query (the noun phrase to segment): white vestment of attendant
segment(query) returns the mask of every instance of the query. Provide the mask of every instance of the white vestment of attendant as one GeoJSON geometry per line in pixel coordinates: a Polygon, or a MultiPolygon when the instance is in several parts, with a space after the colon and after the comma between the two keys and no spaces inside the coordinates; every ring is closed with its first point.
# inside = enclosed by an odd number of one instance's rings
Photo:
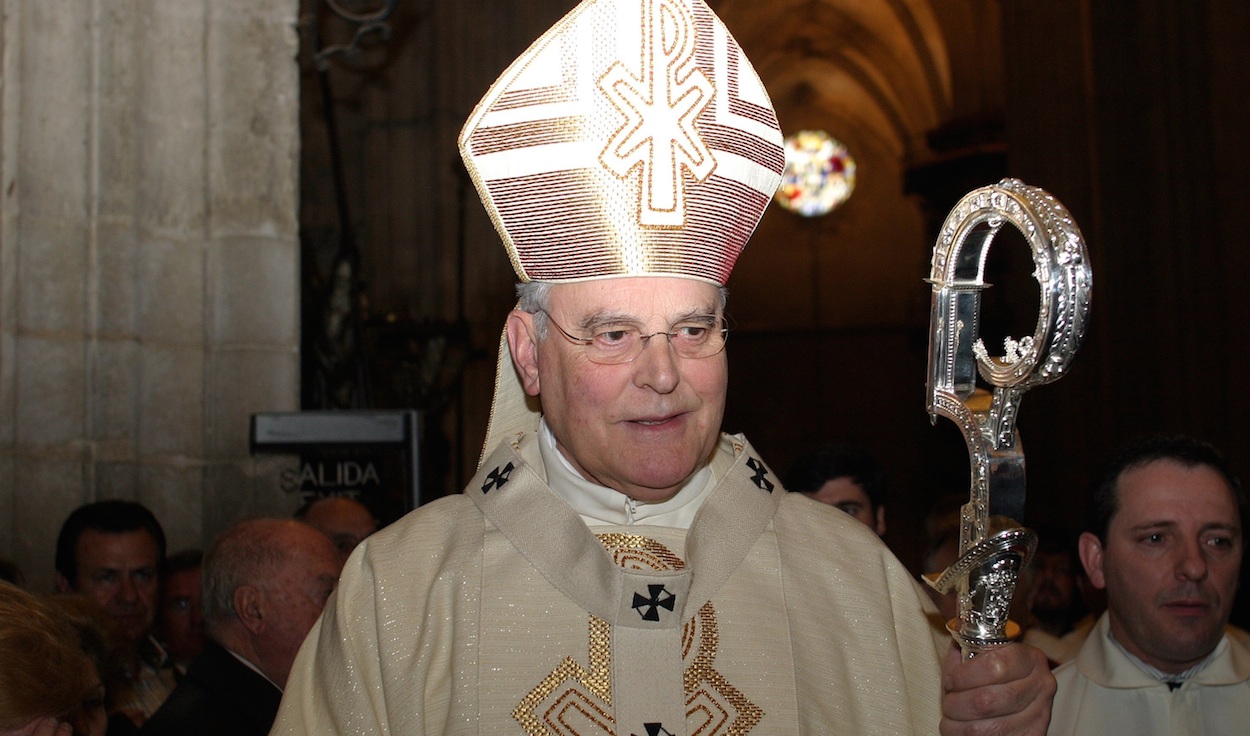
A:
{"type": "Polygon", "coordinates": [[[710,464],[711,482],[688,529],[645,524],[589,526],[549,488],[536,430],[497,446],[463,494],[430,503],[364,541],[347,562],[337,591],[302,648],[292,670],[274,734],[482,734],[673,735],[782,734],[936,734],[941,713],[940,657],[950,640],[935,637],[910,574],[869,529],[835,508],[786,492],[742,436],[723,435],[710,464]]]}
{"type": "Polygon", "coordinates": [[[1238,629],[1229,628],[1204,667],[1174,690],[1139,667],[1109,637],[1109,615],[1104,613],[1074,659],[1056,669],[1054,673],[1058,684],[1048,736],[1108,736],[1114,734],[1131,734],[1135,736],[1221,736],[1250,732],[1250,636],[1238,629]]]}

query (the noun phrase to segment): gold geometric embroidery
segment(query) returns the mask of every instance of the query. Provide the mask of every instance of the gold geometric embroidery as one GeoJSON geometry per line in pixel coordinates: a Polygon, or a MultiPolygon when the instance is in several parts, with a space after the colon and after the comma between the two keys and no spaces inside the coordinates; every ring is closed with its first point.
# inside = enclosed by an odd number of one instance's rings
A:
{"type": "Polygon", "coordinates": [[[551,673],[514,708],[512,715],[529,734],[609,735],[614,733],[611,706],[611,627],[600,618],[591,615],[589,625],[589,669],[584,669],[570,657],[566,657],[551,673]]]}
{"type": "Polygon", "coordinates": [[[763,716],[763,711],[730,683],[712,666],[720,643],[715,611],[712,602],[707,602],[687,625],[683,637],[683,648],[688,653],[692,645],[696,647],[694,655],[685,657],[684,687],[687,698],[687,722],[691,736],[742,736],[749,733],[763,716]]]}
{"type": "MultiPolygon", "coordinates": [[[[612,706],[611,656],[612,648],[611,627],[599,617],[589,616],[588,667],[584,668],[568,656],[517,705],[512,714],[525,731],[533,736],[556,734],[571,736],[616,736],[612,706]]],[[[714,605],[707,601],[684,627],[682,632],[683,682],[687,707],[687,725],[692,736],[746,736],[763,717],[763,712],[713,667],[720,639],[714,605]]],[[[601,542],[619,565],[628,569],[667,571],[684,569],[684,561],[661,544],[639,534],[598,534],[601,542]]]]}
{"type": "Polygon", "coordinates": [[[597,534],[601,543],[620,567],[632,570],[673,571],[685,569],[684,561],[661,544],[642,535],[617,533],[597,534]]]}

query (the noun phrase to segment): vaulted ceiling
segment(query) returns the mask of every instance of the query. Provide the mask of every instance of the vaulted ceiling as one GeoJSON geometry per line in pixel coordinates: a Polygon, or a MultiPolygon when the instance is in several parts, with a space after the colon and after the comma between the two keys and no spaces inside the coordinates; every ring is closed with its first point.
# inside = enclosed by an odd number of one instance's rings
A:
{"type": "Polygon", "coordinates": [[[939,124],[952,108],[952,85],[947,46],[941,28],[927,0],[912,2],[857,2],[846,0],[774,0],[770,2],[727,0],[716,7],[755,64],[770,90],[786,126],[825,125],[847,131],[842,135],[880,138],[884,148],[898,156],[910,156],[927,131],[939,124]]]}
{"type": "Polygon", "coordinates": [[[721,0],[712,4],[753,62],[771,96],[785,132],[821,128],[848,145],[860,168],[857,192],[843,209],[818,220],[805,221],[777,208],[768,213],[731,284],[742,326],[769,329],[779,324],[818,329],[906,324],[925,317],[926,294],[920,286],[928,260],[929,228],[921,202],[907,193],[908,172],[988,140],[1001,140],[1003,98],[998,0],[769,0],[721,0]],[[793,286],[782,291],[774,287],[780,282],[793,286]]]}

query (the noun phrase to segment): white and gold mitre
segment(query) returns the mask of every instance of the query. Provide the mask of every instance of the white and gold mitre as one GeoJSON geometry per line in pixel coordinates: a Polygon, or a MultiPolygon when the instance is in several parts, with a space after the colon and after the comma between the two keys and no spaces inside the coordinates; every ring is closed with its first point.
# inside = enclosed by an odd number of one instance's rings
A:
{"type": "Polygon", "coordinates": [[[531,46],[496,81],[465,124],[460,137],[461,154],[522,281],[566,282],[618,276],[667,275],[689,277],[723,285],[779,184],[784,165],[783,137],[766,91],[736,41],[703,0],[584,0],[531,46]]]}

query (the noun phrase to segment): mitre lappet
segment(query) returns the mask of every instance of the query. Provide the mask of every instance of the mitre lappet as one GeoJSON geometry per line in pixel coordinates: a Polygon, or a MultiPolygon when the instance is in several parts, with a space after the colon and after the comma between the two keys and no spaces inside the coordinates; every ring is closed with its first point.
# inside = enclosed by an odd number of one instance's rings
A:
{"type": "MultiPolygon", "coordinates": [[[[493,84],[465,124],[458,143],[467,168],[521,281],[570,282],[628,276],[673,276],[723,285],[778,186],[785,163],[782,135],[769,96],[735,39],[703,0],[584,0],[534,43],[493,84]]],[[[539,407],[526,397],[501,340],[494,404],[485,448],[489,452],[501,440],[536,427],[539,407]]]]}

